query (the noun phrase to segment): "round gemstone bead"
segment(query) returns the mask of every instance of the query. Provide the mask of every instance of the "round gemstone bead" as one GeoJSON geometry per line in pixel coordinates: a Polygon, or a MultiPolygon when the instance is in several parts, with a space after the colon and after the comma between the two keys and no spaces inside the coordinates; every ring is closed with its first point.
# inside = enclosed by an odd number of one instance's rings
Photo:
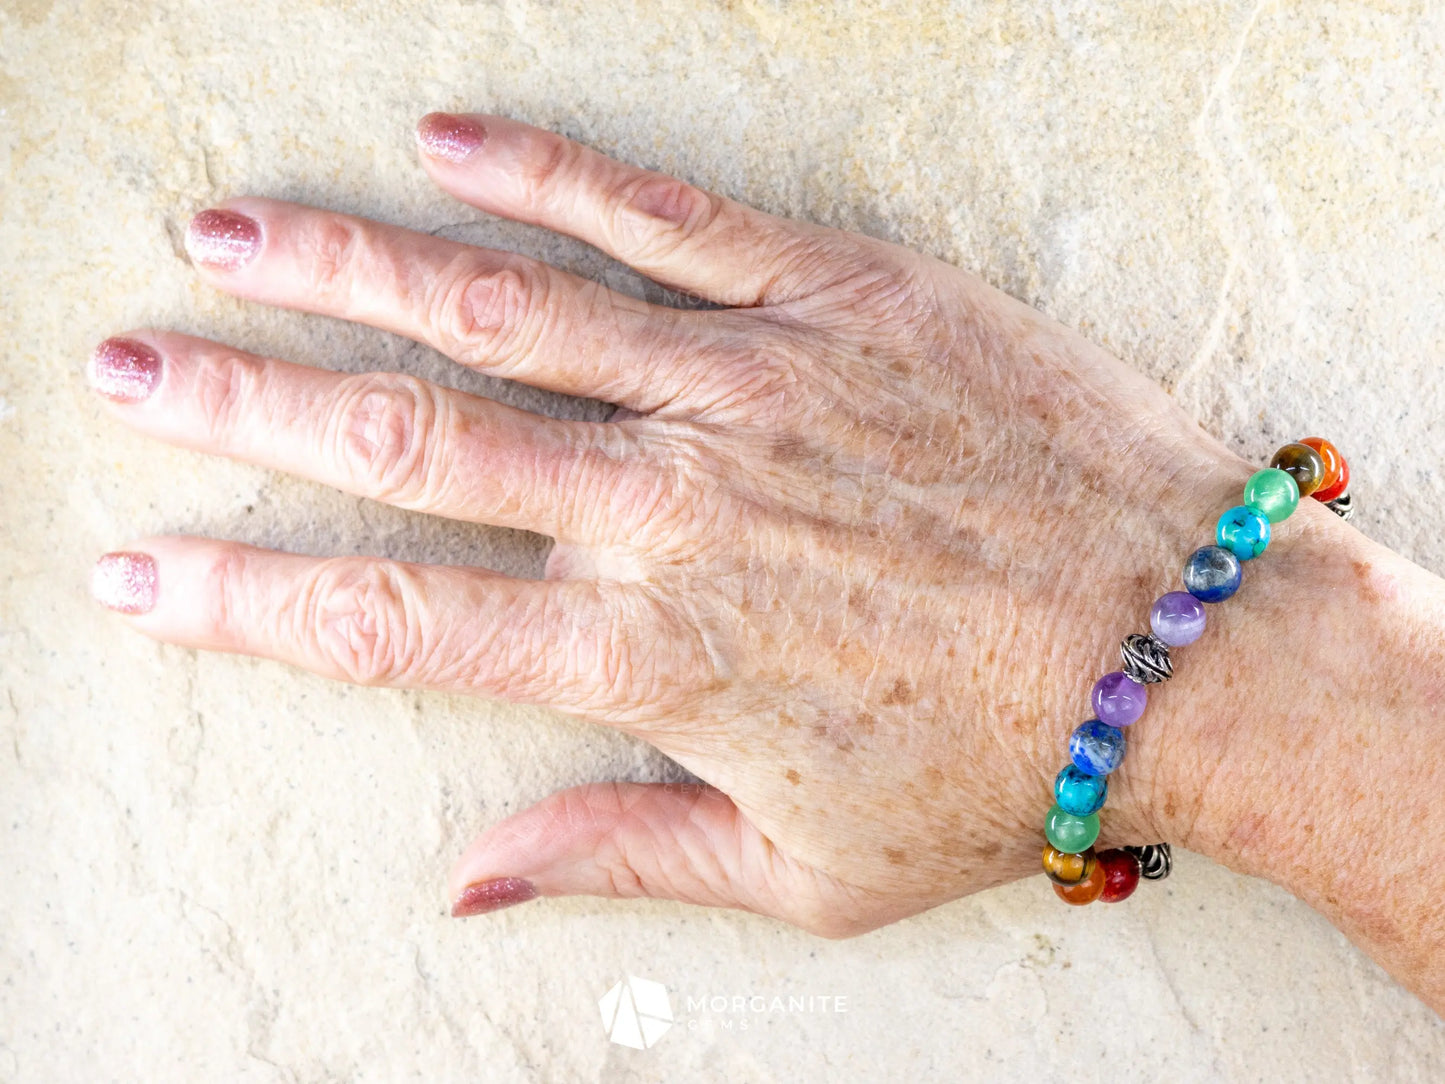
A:
{"type": "Polygon", "coordinates": [[[1240,505],[1232,508],[1222,515],[1217,525],[1216,536],[1218,544],[1231,552],[1241,560],[1249,560],[1263,553],[1269,542],[1271,533],[1269,520],[1262,511],[1250,505],[1240,505]]]}
{"type": "Polygon", "coordinates": [[[1312,495],[1314,499],[1323,502],[1331,501],[1342,495],[1347,490],[1349,483],[1349,470],[1347,462],[1332,443],[1322,438],[1308,437],[1299,442],[1315,449],[1321,455],[1325,469],[1324,477],[1319,487],[1312,495]]]}
{"type": "Polygon", "coordinates": [[[1061,851],[1079,854],[1092,846],[1099,834],[1100,825],[1097,813],[1082,817],[1067,813],[1056,805],[1050,808],[1045,821],[1045,835],[1051,845],[1061,851]]]}
{"type": "Polygon", "coordinates": [[[1050,845],[1043,848],[1042,859],[1043,870],[1052,882],[1059,885],[1075,885],[1090,875],[1098,861],[1092,848],[1080,853],[1063,852],[1050,845]]]}
{"type": "Polygon", "coordinates": [[[1246,506],[1257,509],[1264,514],[1271,524],[1281,522],[1289,517],[1297,507],[1300,497],[1299,489],[1293,478],[1284,471],[1276,468],[1267,468],[1256,472],[1247,481],[1243,493],[1246,506]]]}
{"type": "Polygon", "coordinates": [[[1325,479],[1325,466],[1323,458],[1318,450],[1302,441],[1283,445],[1270,460],[1270,467],[1279,469],[1290,475],[1296,483],[1300,498],[1308,497],[1320,488],[1325,479]]]}
{"type": "Polygon", "coordinates": [[[1220,546],[1207,546],[1195,551],[1186,562],[1183,573],[1184,586],[1191,595],[1205,603],[1217,603],[1228,599],[1238,590],[1242,581],[1242,566],[1239,558],[1227,549],[1220,546]]]}
{"type": "Polygon", "coordinates": [[[1127,743],[1122,730],[1094,719],[1081,724],[1072,734],[1069,745],[1069,753],[1073,765],[1086,774],[1103,776],[1115,771],[1124,759],[1127,743]]]}
{"type": "Polygon", "coordinates": [[[1157,599],[1150,611],[1150,624],[1154,635],[1170,647],[1182,646],[1195,642],[1202,634],[1206,624],[1205,608],[1201,601],[1187,592],[1169,592],[1157,599]]]}
{"type": "Polygon", "coordinates": [[[1260,471],[1255,471],[1244,485],[1244,506],[1259,509],[1270,523],[1283,523],[1299,505],[1299,487],[1291,477],[1277,467],[1267,467],[1260,471]]]}
{"type": "Polygon", "coordinates": [[[1066,886],[1055,884],[1054,889],[1057,895],[1066,902],[1073,905],[1084,905],[1094,902],[1102,895],[1106,882],[1103,866],[1095,861],[1091,872],[1082,880],[1075,884],[1066,886]]]}
{"type": "Polygon", "coordinates": [[[1103,776],[1085,773],[1072,764],[1060,770],[1055,780],[1054,791],[1058,807],[1068,813],[1081,817],[1097,812],[1105,803],[1108,787],[1107,781],[1103,776]]]}
{"type": "Polygon", "coordinates": [[[1121,849],[1109,849],[1097,855],[1098,863],[1103,870],[1105,883],[1099,899],[1108,903],[1119,902],[1131,896],[1140,881],[1141,869],[1138,859],[1129,851],[1121,849]]]}
{"type": "Polygon", "coordinates": [[[1105,675],[1096,682],[1091,694],[1092,705],[1096,716],[1100,721],[1111,726],[1120,727],[1130,725],[1142,715],[1147,705],[1148,694],[1146,686],[1136,681],[1120,670],[1105,675]]]}

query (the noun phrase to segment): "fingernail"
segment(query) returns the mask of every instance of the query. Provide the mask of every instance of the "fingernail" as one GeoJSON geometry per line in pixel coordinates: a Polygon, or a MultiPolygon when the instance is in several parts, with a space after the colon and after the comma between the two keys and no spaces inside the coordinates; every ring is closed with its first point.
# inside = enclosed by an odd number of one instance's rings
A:
{"type": "Polygon", "coordinates": [[[157,595],[157,572],[155,560],[149,554],[133,552],[116,552],[106,554],[99,559],[92,573],[91,590],[97,600],[112,610],[127,614],[144,614],[154,607],[157,595]]]}
{"type": "Polygon", "coordinates": [[[481,147],[486,139],[486,130],[481,124],[469,119],[444,113],[430,113],[421,120],[417,129],[417,138],[422,148],[427,154],[455,163],[461,163],[481,147]]]}
{"type": "Polygon", "coordinates": [[[451,913],[454,918],[469,917],[497,910],[531,900],[537,896],[537,890],[529,880],[513,877],[503,877],[475,883],[464,889],[454,902],[451,913]]]}
{"type": "Polygon", "coordinates": [[[192,219],[186,232],[186,247],[193,261],[211,268],[231,271],[239,269],[251,261],[260,249],[262,237],[260,225],[251,218],[229,210],[209,209],[201,212],[192,219]]]}
{"type": "Polygon", "coordinates": [[[148,398],[160,381],[162,362],[158,353],[145,344],[125,338],[110,338],[99,344],[93,354],[89,374],[91,386],[107,398],[121,402],[138,402],[148,398]]]}

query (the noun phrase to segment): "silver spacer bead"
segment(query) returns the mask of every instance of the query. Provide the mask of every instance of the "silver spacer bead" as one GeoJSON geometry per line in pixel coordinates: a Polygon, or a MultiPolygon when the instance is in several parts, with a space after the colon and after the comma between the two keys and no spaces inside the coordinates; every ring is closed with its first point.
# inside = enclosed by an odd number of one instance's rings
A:
{"type": "Polygon", "coordinates": [[[1126,637],[1120,647],[1124,672],[1134,680],[1142,684],[1158,683],[1169,679],[1172,675],[1172,663],[1167,644],[1151,634],[1134,633],[1126,637]]]}
{"type": "Polygon", "coordinates": [[[1354,513],[1353,503],[1351,495],[1348,491],[1336,498],[1326,503],[1326,507],[1337,514],[1343,521],[1349,521],[1354,513]]]}
{"type": "Polygon", "coordinates": [[[1138,846],[1127,846],[1122,849],[1134,855],[1140,864],[1142,878],[1150,880],[1161,880],[1168,877],[1172,871],[1172,852],[1169,843],[1159,843],[1154,845],[1138,846]]]}

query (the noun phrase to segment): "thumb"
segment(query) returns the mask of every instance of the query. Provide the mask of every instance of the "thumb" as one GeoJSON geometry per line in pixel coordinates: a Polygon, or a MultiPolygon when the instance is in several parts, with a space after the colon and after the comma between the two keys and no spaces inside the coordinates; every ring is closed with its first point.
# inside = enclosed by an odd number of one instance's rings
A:
{"type": "Polygon", "coordinates": [[[707,906],[736,908],[781,918],[825,936],[847,936],[880,924],[859,919],[862,899],[836,880],[786,856],[719,789],[700,784],[618,783],[589,784],[561,791],[495,825],[475,841],[452,870],[453,915],[465,918],[541,896],[590,895],[614,898],[663,898],[707,906]]]}

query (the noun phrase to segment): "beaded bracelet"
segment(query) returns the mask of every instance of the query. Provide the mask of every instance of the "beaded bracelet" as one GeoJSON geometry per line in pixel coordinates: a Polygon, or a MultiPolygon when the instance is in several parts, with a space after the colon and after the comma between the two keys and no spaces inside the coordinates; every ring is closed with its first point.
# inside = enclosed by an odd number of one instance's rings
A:
{"type": "Polygon", "coordinates": [[[1242,583],[1242,562],[1261,555],[1271,539],[1271,525],[1287,519],[1304,496],[1314,497],[1347,521],[1353,514],[1347,462],[1330,441],[1314,437],[1282,446],[1270,460],[1270,466],[1251,475],[1244,488],[1244,503],[1226,511],[1217,523],[1216,543],[1192,553],[1182,570],[1185,590],[1166,593],[1155,602],[1150,613],[1151,634],[1130,634],[1120,646],[1124,669],[1104,675],[1093,687],[1091,701],[1095,716],[1075,729],[1069,743],[1070,763],[1059,772],[1054,783],[1055,803],[1046,816],[1043,867],[1060,898],[1073,905],[1123,901],[1133,893],[1141,878],[1158,881],[1170,875],[1172,859],[1169,843],[1111,849],[1095,855],[1093,847],[1100,830],[1098,813],[1107,799],[1107,776],[1121,765],[1127,747],[1123,729],[1139,719],[1147,705],[1147,685],[1167,680],[1174,671],[1169,649],[1190,644],[1202,635],[1206,621],[1204,603],[1219,603],[1233,596],[1242,583]]]}

